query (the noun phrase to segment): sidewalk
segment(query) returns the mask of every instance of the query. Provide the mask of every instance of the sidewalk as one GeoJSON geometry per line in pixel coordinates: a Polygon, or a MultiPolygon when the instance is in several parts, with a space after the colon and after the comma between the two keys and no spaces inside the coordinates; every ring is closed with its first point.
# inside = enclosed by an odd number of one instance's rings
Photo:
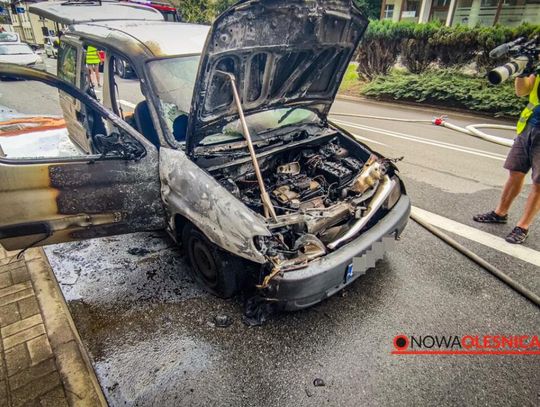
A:
{"type": "Polygon", "coordinates": [[[27,250],[20,260],[16,258],[17,252],[7,252],[0,245],[0,407],[29,405],[52,406],[103,406],[107,405],[84,348],[81,342],[55,277],[42,250],[37,248],[27,250]]]}

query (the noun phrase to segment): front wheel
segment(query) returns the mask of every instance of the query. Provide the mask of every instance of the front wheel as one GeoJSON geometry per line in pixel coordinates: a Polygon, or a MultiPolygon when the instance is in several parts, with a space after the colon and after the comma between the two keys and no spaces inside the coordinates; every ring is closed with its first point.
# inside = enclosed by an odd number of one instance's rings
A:
{"type": "Polygon", "coordinates": [[[182,235],[182,243],[190,264],[191,274],[195,280],[209,292],[221,298],[229,298],[236,294],[243,284],[243,277],[245,274],[245,265],[241,259],[230,254],[224,251],[211,242],[197,229],[191,225],[187,225],[184,229],[182,235]]]}

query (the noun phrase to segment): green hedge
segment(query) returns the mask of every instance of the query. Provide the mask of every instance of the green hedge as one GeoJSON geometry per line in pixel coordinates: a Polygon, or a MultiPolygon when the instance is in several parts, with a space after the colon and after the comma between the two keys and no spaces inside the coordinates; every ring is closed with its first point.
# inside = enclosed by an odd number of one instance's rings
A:
{"type": "Polygon", "coordinates": [[[190,23],[211,23],[218,15],[237,2],[237,0],[169,0],[169,2],[177,8],[180,12],[183,20],[190,23]]]}
{"type": "Polygon", "coordinates": [[[540,33],[540,25],[524,24],[518,27],[497,26],[491,27],[477,27],[471,28],[462,25],[447,27],[438,22],[433,22],[420,24],[406,21],[399,22],[372,20],[369,25],[365,35],[358,49],[356,59],[359,64],[358,70],[361,75],[368,79],[372,79],[381,74],[387,74],[400,54],[403,63],[411,73],[420,73],[426,70],[432,63],[436,62],[441,66],[446,67],[462,65],[469,62],[476,61],[478,69],[482,73],[488,68],[503,62],[505,58],[493,61],[488,58],[489,51],[496,46],[521,36],[531,37],[540,33]]]}
{"type": "Polygon", "coordinates": [[[445,106],[469,109],[475,111],[512,116],[517,117],[527,102],[526,98],[518,98],[515,94],[511,80],[498,87],[490,86],[484,78],[475,78],[461,74],[454,69],[441,69],[439,70],[429,70],[422,74],[415,74],[393,71],[388,76],[380,76],[363,87],[361,92],[367,96],[380,98],[430,103],[445,106]]]}

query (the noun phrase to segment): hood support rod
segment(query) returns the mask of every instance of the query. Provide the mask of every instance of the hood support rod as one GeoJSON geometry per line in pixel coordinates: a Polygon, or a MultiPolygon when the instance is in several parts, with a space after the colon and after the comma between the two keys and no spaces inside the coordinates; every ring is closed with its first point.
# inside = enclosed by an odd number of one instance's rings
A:
{"type": "Polygon", "coordinates": [[[216,73],[223,75],[230,80],[234,99],[239,114],[239,118],[243,129],[244,137],[246,140],[261,193],[261,198],[264,208],[264,214],[267,219],[270,215],[276,222],[277,217],[269,196],[266,190],[254,148],[252,142],[250,134],[244,114],[239,95],[236,84],[236,79],[234,75],[228,72],[217,70],[216,73]]]}

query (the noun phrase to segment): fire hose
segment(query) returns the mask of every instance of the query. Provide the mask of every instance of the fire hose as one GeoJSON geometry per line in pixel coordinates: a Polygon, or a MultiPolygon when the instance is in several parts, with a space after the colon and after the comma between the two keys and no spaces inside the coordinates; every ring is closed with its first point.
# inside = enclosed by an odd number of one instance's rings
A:
{"type": "Polygon", "coordinates": [[[486,128],[508,130],[516,131],[516,126],[503,125],[495,124],[477,124],[469,125],[464,128],[453,124],[446,121],[444,117],[441,117],[433,119],[432,123],[436,125],[444,127],[457,131],[497,144],[509,147],[511,147],[514,140],[496,136],[490,135],[478,129],[480,128],[486,128]]]}
{"type": "Polygon", "coordinates": [[[471,260],[496,277],[511,288],[529,300],[536,305],[540,307],[540,296],[539,296],[488,262],[446,234],[423,219],[419,214],[411,213],[410,218],[421,226],[471,260]]]}
{"type": "MultiPolygon", "coordinates": [[[[540,297],[536,294],[470,250],[442,231],[435,227],[416,213],[411,213],[410,218],[425,229],[468,258],[496,277],[512,289],[530,301],[540,308],[540,297]]],[[[446,117],[442,116],[431,120],[419,119],[392,118],[381,116],[363,115],[347,113],[333,113],[333,115],[385,120],[407,122],[430,123],[464,133],[490,142],[509,147],[512,146],[513,140],[487,134],[478,129],[481,128],[488,128],[508,130],[516,130],[515,126],[500,125],[494,124],[478,124],[466,126],[465,128],[452,124],[446,121],[446,117]]]]}
{"type": "Polygon", "coordinates": [[[483,129],[487,128],[505,130],[516,130],[516,126],[503,125],[497,124],[474,124],[463,127],[458,126],[447,121],[445,115],[432,119],[415,119],[395,118],[382,116],[366,115],[350,113],[345,113],[337,112],[331,114],[336,116],[351,117],[374,119],[415,123],[431,123],[435,125],[440,126],[485,140],[486,141],[509,147],[513,145],[513,140],[488,134],[478,129],[483,129]]]}

